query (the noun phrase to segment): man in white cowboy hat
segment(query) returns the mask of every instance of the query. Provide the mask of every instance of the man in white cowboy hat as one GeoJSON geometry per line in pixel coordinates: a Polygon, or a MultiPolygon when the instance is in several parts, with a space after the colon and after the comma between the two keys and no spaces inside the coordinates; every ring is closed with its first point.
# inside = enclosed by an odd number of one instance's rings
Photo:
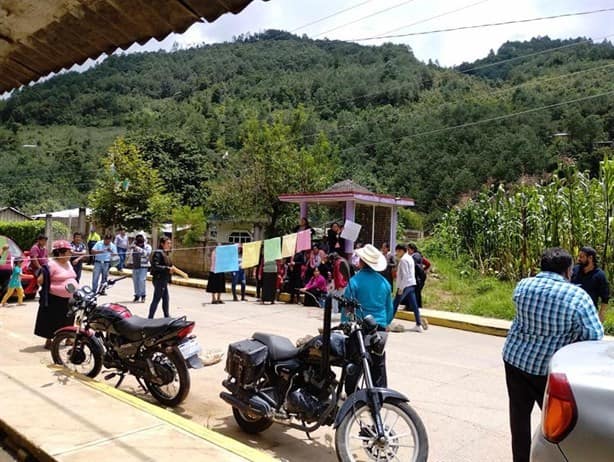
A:
{"type": "MultiPolygon", "coordinates": [[[[387,259],[374,245],[368,244],[363,247],[355,250],[360,259],[358,265],[359,271],[350,280],[344,292],[344,296],[358,301],[362,308],[362,316],[373,315],[380,331],[385,331],[393,318],[393,308],[390,284],[380,272],[387,268],[387,259]]],[[[380,356],[372,355],[371,372],[375,387],[387,387],[387,382],[385,360],[385,353],[380,356]]],[[[344,312],[342,316],[342,321],[347,319],[344,312]]]]}

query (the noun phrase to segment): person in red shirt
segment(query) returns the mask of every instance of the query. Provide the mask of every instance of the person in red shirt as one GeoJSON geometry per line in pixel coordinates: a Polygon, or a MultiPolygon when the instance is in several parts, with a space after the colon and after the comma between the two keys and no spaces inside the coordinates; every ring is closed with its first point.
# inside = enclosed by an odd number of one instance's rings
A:
{"type": "MultiPolygon", "coordinates": [[[[343,296],[346,287],[350,278],[350,270],[348,262],[345,259],[335,252],[329,254],[329,259],[332,263],[332,289],[330,293],[335,296],[343,296]]],[[[333,299],[332,304],[333,312],[339,312],[337,301],[333,299]]]]}
{"type": "Polygon", "coordinates": [[[41,234],[37,238],[36,243],[31,247],[30,252],[30,269],[33,274],[37,275],[40,270],[42,266],[47,266],[48,257],[47,248],[46,248],[48,239],[47,236],[41,234]]]}

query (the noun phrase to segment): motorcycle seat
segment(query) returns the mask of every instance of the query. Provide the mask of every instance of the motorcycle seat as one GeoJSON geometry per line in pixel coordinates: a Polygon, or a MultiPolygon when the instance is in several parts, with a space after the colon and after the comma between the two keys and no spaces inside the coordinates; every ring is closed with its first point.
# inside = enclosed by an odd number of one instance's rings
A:
{"type": "Polygon", "coordinates": [[[131,341],[137,341],[149,337],[164,333],[173,322],[176,321],[176,318],[166,318],[150,319],[137,316],[133,316],[131,317],[122,319],[114,323],[114,327],[117,332],[131,341]]]}
{"type": "Polygon", "coordinates": [[[253,334],[252,338],[259,341],[267,346],[268,350],[269,356],[273,361],[279,361],[289,359],[294,357],[299,353],[299,349],[295,347],[291,341],[285,337],[258,332],[253,334]]]}

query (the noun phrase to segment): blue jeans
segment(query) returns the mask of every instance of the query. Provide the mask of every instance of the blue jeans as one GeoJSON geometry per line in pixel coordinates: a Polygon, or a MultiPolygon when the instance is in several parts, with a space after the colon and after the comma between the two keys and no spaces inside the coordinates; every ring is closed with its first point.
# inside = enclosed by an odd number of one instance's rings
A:
{"type": "Polygon", "coordinates": [[[124,268],[125,264],[127,249],[118,247],[117,249],[119,258],[119,262],[116,268],[120,271],[124,268]]]}
{"type": "Polygon", "coordinates": [[[421,322],[420,311],[416,299],[416,293],[415,295],[416,286],[407,286],[403,291],[401,295],[397,294],[393,302],[394,314],[396,314],[399,305],[402,304],[411,309],[415,316],[416,325],[420,326],[421,322]]]}
{"type": "Polygon", "coordinates": [[[132,276],[134,288],[134,297],[146,297],[146,281],[148,268],[139,268],[132,270],[132,276]]]}
{"type": "Polygon", "coordinates": [[[101,282],[103,283],[107,281],[110,266],[110,262],[103,262],[95,261],[94,266],[92,280],[92,289],[96,294],[99,283],[101,282]]]}
{"type": "Polygon", "coordinates": [[[241,299],[245,299],[246,282],[245,273],[243,269],[239,269],[239,270],[232,273],[232,286],[231,284],[233,299],[237,300],[236,284],[240,283],[241,287],[241,299]]]}
{"type": "Polygon", "coordinates": [[[168,285],[167,281],[163,280],[153,280],[154,288],[154,292],[148,315],[149,319],[153,319],[158,307],[160,300],[162,300],[162,306],[164,317],[170,317],[169,310],[169,300],[168,285]]]}

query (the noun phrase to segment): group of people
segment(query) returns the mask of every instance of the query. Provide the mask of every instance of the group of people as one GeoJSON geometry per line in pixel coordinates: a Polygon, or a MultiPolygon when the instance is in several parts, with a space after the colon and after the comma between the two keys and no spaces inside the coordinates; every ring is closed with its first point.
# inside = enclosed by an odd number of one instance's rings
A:
{"type": "MultiPolygon", "coordinates": [[[[37,279],[40,289],[39,306],[36,319],[34,333],[45,339],[45,348],[51,348],[51,340],[58,329],[74,323],[74,317],[69,316],[68,305],[70,294],[67,290],[68,284],[78,289],[82,275],[83,264],[91,260],[94,265],[92,275],[92,289],[97,292],[101,284],[105,284],[114,258],[119,257],[118,262],[125,264],[126,255],[132,254],[132,276],[134,288],[134,302],[145,302],[147,273],[151,271],[154,291],[148,317],[153,318],[160,302],[165,316],[169,316],[169,307],[168,284],[173,273],[186,274],[174,267],[170,258],[171,240],[167,237],[161,237],[158,247],[154,252],[142,234],[138,234],[125,248],[125,253],[114,243],[119,240],[108,233],[92,245],[84,241],[81,233],[75,232],[71,243],[63,239],[54,241],[51,246],[52,256],[48,255],[47,247],[48,237],[40,234],[29,251],[29,270],[37,279]]],[[[21,280],[25,262],[24,258],[14,258],[12,271],[6,292],[1,302],[2,306],[6,306],[9,299],[16,293],[18,305],[23,305],[24,293],[21,280]]],[[[0,258],[9,249],[6,244],[0,251],[0,258]]],[[[125,233],[122,229],[117,236],[123,239],[125,233]]],[[[106,295],[103,289],[99,295],[106,295]]],[[[87,240],[93,236],[91,232],[87,240]]]]}
{"type": "Polygon", "coordinates": [[[509,403],[509,413],[513,458],[513,462],[529,462],[531,446],[531,412],[536,403],[541,409],[548,377],[548,369],[551,357],[561,348],[573,342],[602,339],[604,332],[602,324],[609,299],[609,286],[604,272],[598,267],[597,252],[591,247],[583,247],[579,252],[577,264],[572,267],[573,257],[563,248],[550,248],[543,253],[540,264],[541,271],[535,276],[521,280],[515,288],[513,295],[516,310],[516,314],[509,331],[502,352],[509,403]]]}

